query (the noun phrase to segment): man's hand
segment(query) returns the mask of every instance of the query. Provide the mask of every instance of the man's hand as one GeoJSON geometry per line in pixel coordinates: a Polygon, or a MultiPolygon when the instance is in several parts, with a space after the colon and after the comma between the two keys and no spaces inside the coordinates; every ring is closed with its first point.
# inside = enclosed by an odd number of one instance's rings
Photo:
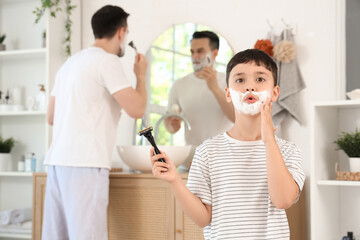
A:
{"type": "Polygon", "coordinates": [[[148,63],[144,55],[140,54],[139,54],[135,56],[134,71],[135,74],[137,78],[138,80],[139,78],[145,80],[145,76],[148,64],[148,63]]]}
{"type": "Polygon", "coordinates": [[[209,66],[204,66],[202,70],[198,72],[198,77],[203,79],[206,80],[208,88],[212,91],[218,87],[217,71],[211,67],[209,66]]]}
{"type": "Polygon", "coordinates": [[[268,98],[265,103],[260,106],[261,114],[261,134],[263,142],[266,144],[266,142],[273,140],[275,140],[275,136],[274,133],[276,130],[273,125],[271,112],[272,108],[272,103],[270,100],[270,98],[268,98]]]}
{"type": "Polygon", "coordinates": [[[164,120],[164,122],[165,126],[168,132],[172,134],[176,133],[180,128],[181,126],[181,121],[183,121],[179,118],[177,117],[169,117],[164,120]]]}
{"type": "Polygon", "coordinates": [[[161,154],[154,154],[154,148],[152,147],[150,151],[150,155],[152,168],[152,172],[155,177],[166,181],[171,183],[173,182],[179,177],[177,171],[176,172],[176,167],[173,162],[172,163],[166,153],[160,150],[161,154]],[[161,157],[162,158],[164,159],[166,163],[158,161],[161,157]]]}

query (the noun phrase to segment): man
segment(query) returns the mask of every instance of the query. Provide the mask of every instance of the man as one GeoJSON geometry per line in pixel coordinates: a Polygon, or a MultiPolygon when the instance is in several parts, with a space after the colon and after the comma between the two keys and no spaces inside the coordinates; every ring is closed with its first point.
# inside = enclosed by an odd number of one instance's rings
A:
{"type": "Polygon", "coordinates": [[[53,139],[45,160],[48,170],[42,239],[47,240],[67,239],[86,240],[99,240],[108,239],[107,232],[107,214],[109,183],[109,173],[111,156],[115,143],[116,131],[122,108],[133,118],[140,118],[144,114],[146,103],[145,76],[147,62],[144,56],[140,54],[135,57],[134,72],[137,79],[136,89],[132,88],[129,81],[126,77],[119,58],[124,55],[128,31],[127,20],[128,14],[122,8],[108,5],[103,7],[94,14],[91,21],[93,31],[95,38],[95,44],[91,47],[81,51],[67,60],[57,73],[48,108],[48,123],[53,126],[53,139]]]}
{"type": "MultiPolygon", "coordinates": [[[[193,33],[191,44],[191,56],[194,72],[174,82],[169,95],[168,108],[168,112],[177,113],[181,114],[191,124],[191,130],[185,129],[185,138],[186,144],[197,146],[204,140],[227,130],[231,127],[235,119],[233,106],[226,101],[225,92],[226,82],[224,74],[217,72],[214,68],[214,63],[219,51],[219,39],[217,35],[210,31],[202,31],[193,33]]],[[[165,119],[165,127],[171,133],[175,133],[181,128],[181,119],[177,117],[170,117],[165,119]]]]}

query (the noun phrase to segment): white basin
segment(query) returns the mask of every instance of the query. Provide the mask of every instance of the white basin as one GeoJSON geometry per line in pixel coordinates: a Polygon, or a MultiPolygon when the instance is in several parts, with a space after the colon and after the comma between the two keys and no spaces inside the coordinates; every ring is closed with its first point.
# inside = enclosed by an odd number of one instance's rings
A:
{"type": "MultiPolygon", "coordinates": [[[[151,146],[149,145],[142,146],[134,145],[118,145],[117,150],[122,160],[131,168],[139,171],[146,172],[151,172],[152,170],[150,159],[150,152],[151,146]]],[[[170,159],[177,167],[182,164],[186,160],[187,160],[190,154],[192,149],[192,145],[180,146],[166,146],[158,145],[159,150],[164,151],[168,155],[170,159]]]]}

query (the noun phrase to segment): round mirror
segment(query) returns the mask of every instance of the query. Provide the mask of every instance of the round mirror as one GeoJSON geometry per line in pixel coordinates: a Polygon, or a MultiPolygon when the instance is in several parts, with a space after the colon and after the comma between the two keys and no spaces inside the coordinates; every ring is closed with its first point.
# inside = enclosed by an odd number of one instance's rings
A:
{"type": "MultiPolygon", "coordinates": [[[[153,135],[157,135],[156,143],[160,145],[184,145],[184,127],[181,127],[180,131],[173,135],[166,130],[163,123],[157,123],[164,113],[165,114],[168,103],[169,92],[173,83],[177,80],[194,71],[192,65],[190,47],[190,43],[194,32],[207,30],[215,33],[219,36],[220,42],[220,48],[213,67],[219,72],[225,73],[227,63],[233,55],[233,51],[227,40],[216,31],[207,26],[194,23],[186,23],[184,24],[175,25],[164,32],[155,40],[146,54],[149,69],[147,77],[148,99],[148,106],[145,116],[141,119],[137,119],[137,132],[147,126],[153,126],[153,129],[158,124],[158,129],[155,129],[153,135]]],[[[141,144],[142,139],[137,137],[137,144],[141,144]]]]}

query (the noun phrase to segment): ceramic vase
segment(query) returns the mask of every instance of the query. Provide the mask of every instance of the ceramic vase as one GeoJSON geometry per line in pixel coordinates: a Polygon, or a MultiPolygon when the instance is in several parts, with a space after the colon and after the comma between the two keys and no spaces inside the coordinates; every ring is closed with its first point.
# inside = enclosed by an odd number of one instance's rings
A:
{"type": "Polygon", "coordinates": [[[0,153],[0,172],[3,171],[8,171],[10,170],[11,162],[11,154],[9,153],[0,153]]]}
{"type": "Polygon", "coordinates": [[[353,158],[349,158],[350,172],[360,172],[360,157],[351,157],[353,158]]]}

